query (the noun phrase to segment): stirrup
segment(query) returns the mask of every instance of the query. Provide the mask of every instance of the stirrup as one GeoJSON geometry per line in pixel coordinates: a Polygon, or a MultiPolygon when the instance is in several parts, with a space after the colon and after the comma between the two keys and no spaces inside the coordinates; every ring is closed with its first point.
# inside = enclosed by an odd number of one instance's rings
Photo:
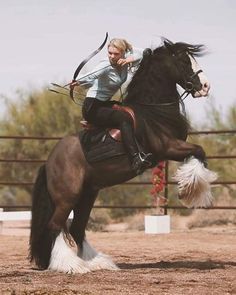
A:
{"type": "Polygon", "coordinates": [[[153,157],[152,153],[148,153],[146,154],[143,152],[141,152],[138,154],[142,162],[146,163],[147,166],[148,164],[147,168],[151,166],[152,165],[153,157]]]}
{"type": "Polygon", "coordinates": [[[151,153],[146,154],[142,152],[138,153],[136,153],[133,158],[132,166],[132,170],[134,170],[135,171],[137,175],[141,174],[148,168],[152,166],[152,159],[153,157],[151,153]]]}

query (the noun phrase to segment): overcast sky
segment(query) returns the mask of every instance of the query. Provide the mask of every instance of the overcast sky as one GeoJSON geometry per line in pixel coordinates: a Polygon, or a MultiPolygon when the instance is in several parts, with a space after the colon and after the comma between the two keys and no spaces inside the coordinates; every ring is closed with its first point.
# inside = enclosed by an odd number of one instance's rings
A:
{"type": "MultiPolygon", "coordinates": [[[[211,82],[211,95],[209,99],[214,99],[215,105],[225,113],[228,107],[236,101],[236,0],[200,0],[196,1],[188,0],[125,0],[110,1],[106,0],[19,0],[0,0],[0,18],[1,22],[0,31],[1,40],[0,53],[0,94],[12,97],[17,89],[29,90],[46,86],[52,82],[66,82],[71,80],[74,70],[85,57],[100,45],[105,36],[105,31],[109,32],[110,37],[124,37],[136,47],[157,47],[160,43],[160,37],[163,36],[175,42],[180,41],[197,44],[202,43],[207,46],[210,54],[199,59],[199,63],[211,82]]],[[[190,97],[186,99],[187,110],[196,121],[202,121],[207,98],[195,99],[190,97]]],[[[92,68],[97,61],[105,55],[105,50],[87,65],[88,69],[92,68]]],[[[4,112],[3,98],[0,99],[0,107],[4,112]]]]}

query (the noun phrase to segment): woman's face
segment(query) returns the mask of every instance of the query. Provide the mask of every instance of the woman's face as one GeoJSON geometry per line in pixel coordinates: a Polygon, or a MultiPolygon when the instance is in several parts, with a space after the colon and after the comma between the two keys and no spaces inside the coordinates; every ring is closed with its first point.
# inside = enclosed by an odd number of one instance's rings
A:
{"type": "Polygon", "coordinates": [[[108,57],[111,64],[112,65],[117,65],[117,61],[121,58],[123,58],[123,52],[118,49],[117,48],[110,45],[108,48],[108,57]]]}

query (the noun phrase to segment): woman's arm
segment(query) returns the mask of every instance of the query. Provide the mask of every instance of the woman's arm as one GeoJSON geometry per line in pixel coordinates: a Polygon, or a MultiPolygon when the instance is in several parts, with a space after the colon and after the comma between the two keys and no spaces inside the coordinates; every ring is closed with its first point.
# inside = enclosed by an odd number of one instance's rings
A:
{"type": "Polygon", "coordinates": [[[122,66],[126,65],[127,64],[131,64],[135,63],[135,64],[139,63],[142,59],[143,55],[143,49],[139,48],[132,48],[134,49],[130,52],[126,53],[125,57],[118,60],[117,64],[121,65],[122,66]]]}
{"type": "Polygon", "coordinates": [[[107,72],[108,67],[110,67],[110,64],[106,64],[108,63],[105,61],[101,61],[93,70],[82,76],[77,79],[77,80],[70,84],[73,87],[78,86],[80,85],[86,87],[84,88],[88,88],[92,86],[95,80],[99,78],[99,76],[103,75],[106,70],[107,72]]]}

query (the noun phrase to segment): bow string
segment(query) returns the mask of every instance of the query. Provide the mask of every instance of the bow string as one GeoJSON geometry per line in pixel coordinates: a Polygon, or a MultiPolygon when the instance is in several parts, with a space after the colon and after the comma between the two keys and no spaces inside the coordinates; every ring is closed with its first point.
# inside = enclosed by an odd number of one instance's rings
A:
{"type": "MultiPolygon", "coordinates": [[[[76,82],[76,78],[77,78],[81,70],[88,61],[92,58],[98,53],[102,50],[106,43],[108,38],[108,32],[106,32],[106,35],[104,40],[102,44],[86,58],[81,62],[75,71],[73,77],[72,82],[70,84],[74,82],[76,82]]],[[[70,95],[71,99],[75,102],[74,95],[74,87],[71,87],[70,91],[70,95]]]]}

